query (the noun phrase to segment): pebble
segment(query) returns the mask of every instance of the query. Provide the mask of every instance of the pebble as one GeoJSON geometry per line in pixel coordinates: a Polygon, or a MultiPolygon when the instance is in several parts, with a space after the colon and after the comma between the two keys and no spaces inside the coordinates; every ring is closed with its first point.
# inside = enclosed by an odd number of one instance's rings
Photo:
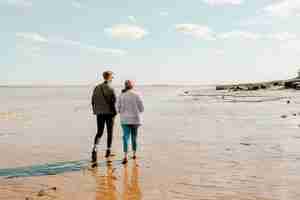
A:
{"type": "Polygon", "coordinates": [[[40,190],[37,195],[37,196],[42,197],[40,196],[45,196],[46,194],[47,193],[43,190],[40,190]]]}
{"type": "Polygon", "coordinates": [[[56,191],[57,189],[57,187],[53,187],[50,189],[56,191]]]}
{"type": "Polygon", "coordinates": [[[281,118],[287,118],[287,115],[282,115],[281,118]]]}
{"type": "Polygon", "coordinates": [[[241,145],[250,146],[252,144],[248,143],[240,143],[241,145]]]}

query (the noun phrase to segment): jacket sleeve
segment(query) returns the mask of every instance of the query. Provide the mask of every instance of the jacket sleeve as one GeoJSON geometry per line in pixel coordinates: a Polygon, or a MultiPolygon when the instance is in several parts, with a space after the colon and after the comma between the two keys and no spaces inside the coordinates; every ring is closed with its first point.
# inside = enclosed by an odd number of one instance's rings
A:
{"type": "Polygon", "coordinates": [[[112,91],[112,99],[111,99],[113,104],[115,105],[117,100],[117,97],[115,92],[113,88],[112,91]]]}
{"type": "Polygon", "coordinates": [[[143,101],[140,95],[137,95],[137,103],[138,109],[140,113],[144,112],[144,106],[143,101]]]}
{"type": "Polygon", "coordinates": [[[91,105],[94,106],[95,104],[95,99],[96,87],[95,87],[92,94],[91,101],[91,105]]]}

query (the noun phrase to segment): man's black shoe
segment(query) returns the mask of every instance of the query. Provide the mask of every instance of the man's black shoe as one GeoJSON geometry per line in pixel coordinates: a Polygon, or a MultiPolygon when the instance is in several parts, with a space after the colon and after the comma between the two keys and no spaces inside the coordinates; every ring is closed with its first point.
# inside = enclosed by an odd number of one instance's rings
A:
{"type": "Polygon", "coordinates": [[[94,168],[98,167],[98,163],[92,163],[91,167],[94,168]]]}
{"type": "Polygon", "coordinates": [[[96,163],[97,161],[97,152],[98,151],[94,150],[93,149],[91,158],[93,163],[96,163]]]}
{"type": "Polygon", "coordinates": [[[110,150],[106,150],[105,158],[107,158],[111,155],[111,151],[110,150]]]}

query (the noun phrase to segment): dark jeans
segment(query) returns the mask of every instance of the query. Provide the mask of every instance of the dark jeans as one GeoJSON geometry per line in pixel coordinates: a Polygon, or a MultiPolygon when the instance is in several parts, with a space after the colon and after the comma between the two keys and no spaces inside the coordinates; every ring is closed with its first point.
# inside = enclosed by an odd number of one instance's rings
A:
{"type": "Polygon", "coordinates": [[[107,149],[110,149],[112,145],[113,135],[114,119],[114,115],[110,114],[100,114],[98,115],[97,116],[97,133],[94,140],[94,145],[97,145],[103,134],[105,125],[106,123],[107,135],[107,149]]]}

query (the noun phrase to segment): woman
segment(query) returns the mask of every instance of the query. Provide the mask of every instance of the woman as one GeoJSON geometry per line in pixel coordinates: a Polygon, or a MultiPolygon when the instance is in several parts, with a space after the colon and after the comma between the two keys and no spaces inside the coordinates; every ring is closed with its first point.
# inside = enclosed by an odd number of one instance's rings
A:
{"type": "Polygon", "coordinates": [[[141,124],[141,119],[140,115],[144,110],[144,108],[142,100],[140,96],[133,90],[134,86],[133,81],[129,80],[128,80],[126,81],[125,82],[125,87],[122,91],[122,93],[119,97],[117,103],[117,110],[120,114],[121,121],[121,125],[123,130],[123,144],[124,158],[122,164],[126,164],[128,161],[128,145],[129,137],[131,137],[131,142],[133,153],[133,159],[136,159],[137,144],[138,128],[141,124]]]}

